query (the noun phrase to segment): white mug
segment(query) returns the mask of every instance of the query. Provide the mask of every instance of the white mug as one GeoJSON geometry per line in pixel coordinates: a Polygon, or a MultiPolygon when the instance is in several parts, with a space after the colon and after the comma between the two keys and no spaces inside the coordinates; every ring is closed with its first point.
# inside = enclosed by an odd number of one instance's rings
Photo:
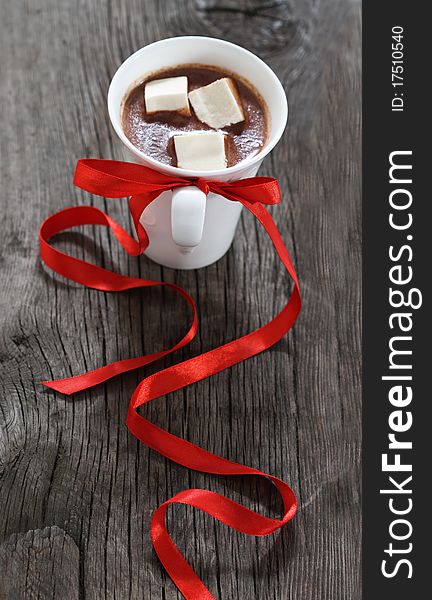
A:
{"type": "MultiPolygon", "coordinates": [[[[174,177],[214,179],[222,181],[232,181],[254,176],[266,155],[272,150],[279,140],[285,128],[288,115],[287,99],[281,83],[274,73],[262,60],[242,47],[220,39],[196,36],[185,36],[165,39],[146,46],[134,53],[119,67],[110,84],[108,95],[108,109],[111,122],[124,147],[126,158],[174,177]],[[269,127],[268,138],[260,152],[228,168],[211,171],[196,171],[183,169],[161,163],[146,155],[133,145],[123,131],[121,120],[122,104],[128,91],[150,74],[164,68],[174,67],[182,64],[198,64],[211,65],[236,74],[250,82],[262,96],[268,108],[269,127]]],[[[148,257],[159,264],[178,269],[195,269],[211,265],[226,253],[232,242],[243,205],[213,193],[206,195],[194,185],[163,193],[145,209],[140,219],[147,232],[150,242],[145,252],[148,257]]]]}

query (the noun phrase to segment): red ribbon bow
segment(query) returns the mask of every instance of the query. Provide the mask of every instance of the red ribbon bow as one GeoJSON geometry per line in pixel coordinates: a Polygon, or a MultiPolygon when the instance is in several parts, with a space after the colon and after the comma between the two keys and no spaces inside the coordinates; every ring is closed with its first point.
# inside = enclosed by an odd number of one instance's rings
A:
{"type": "Polygon", "coordinates": [[[148,364],[186,345],[194,338],[198,327],[195,303],[187,292],[173,284],[125,276],[68,255],[54,248],[49,242],[51,237],[72,227],[83,225],[100,225],[109,227],[125,250],[135,257],[144,251],[150,241],[139,219],[145,207],[164,191],[178,187],[195,185],[206,193],[212,191],[234,201],[241,202],[260,222],[269,236],[280,259],[294,282],[292,294],[285,307],[268,323],[255,331],[207,352],[150,375],[142,380],[131,397],[126,422],[129,429],[140,441],[169,459],[188,468],[212,474],[229,475],[259,475],[267,478],[276,486],[283,500],[284,512],[281,520],[265,517],[219,494],[203,489],[192,489],[178,493],[155,510],[150,527],[153,545],[162,564],[186,600],[209,600],[214,598],[176,547],[166,530],[165,517],[168,506],[175,503],[192,506],[209,514],[232,528],[250,535],[261,536],[271,534],[291,520],[297,510],[297,501],[291,488],[282,480],[252,468],[224,459],[205,450],[156,426],[137,413],[139,406],[208,377],[267,349],[281,339],[289,330],[299,314],[301,303],[298,281],[290,257],[271,216],[263,205],[280,203],[280,193],[277,181],[273,178],[257,177],[227,183],[213,180],[187,179],[168,176],[140,165],[116,161],[88,159],[78,161],[74,178],[74,185],[94,194],[114,198],[130,196],[129,205],[138,238],[138,242],[105,213],[93,206],[78,206],[65,209],[48,217],[42,224],[40,230],[40,251],[42,260],[53,270],[63,276],[91,288],[104,291],[122,291],[134,288],[163,285],[177,292],[190,304],[193,314],[192,324],[183,338],[170,349],[144,356],[115,362],[84,374],[59,380],[42,382],[46,386],[65,394],[72,394],[103,382],[117,375],[148,364]]]}

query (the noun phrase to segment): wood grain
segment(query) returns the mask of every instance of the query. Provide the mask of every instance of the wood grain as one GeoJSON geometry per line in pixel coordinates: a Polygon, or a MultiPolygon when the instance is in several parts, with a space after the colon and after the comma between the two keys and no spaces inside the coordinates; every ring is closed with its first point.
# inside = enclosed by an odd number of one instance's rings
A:
{"type": "Polygon", "coordinates": [[[126,256],[105,232],[88,230],[63,236],[59,246],[130,275],[175,282],[186,288],[199,302],[201,332],[189,347],[138,374],[131,374],[68,400],[40,389],[37,380],[65,376],[115,360],[170,346],[183,332],[188,315],[185,306],[169,293],[156,290],[110,295],[90,291],[55,278],[40,265],[37,250],[38,223],[50,213],[75,203],[94,203],[125,224],[129,224],[125,202],[94,198],[71,187],[75,159],[85,156],[122,157],[108,122],[105,100],[110,79],[121,61],[144,44],[170,35],[203,34],[222,37],[251,48],[273,67],[285,86],[290,102],[290,124],[282,141],[260,171],[280,178],[284,201],[273,213],[298,269],[304,300],[303,312],[292,333],[270,351],[185,390],[154,402],[145,413],[153,422],[216,453],[275,474],[290,483],[301,500],[296,520],[277,535],[260,539],[240,535],[195,510],[175,507],[169,515],[169,531],[211,591],[219,598],[247,600],[360,600],[360,281],[361,260],[360,165],[360,0],[127,0],[18,0],[1,3],[0,158],[1,195],[0,318],[0,598],[174,600],[180,597],[152,551],[148,526],[154,507],[187,486],[210,488],[269,514],[279,514],[280,504],[270,485],[258,480],[226,479],[189,472],[151,452],[129,434],[124,424],[128,399],[139,377],[252,330],[273,316],[289,294],[289,284],[276,263],[272,250],[252,218],[244,214],[231,251],[217,264],[198,272],[177,272],[126,256]]]}

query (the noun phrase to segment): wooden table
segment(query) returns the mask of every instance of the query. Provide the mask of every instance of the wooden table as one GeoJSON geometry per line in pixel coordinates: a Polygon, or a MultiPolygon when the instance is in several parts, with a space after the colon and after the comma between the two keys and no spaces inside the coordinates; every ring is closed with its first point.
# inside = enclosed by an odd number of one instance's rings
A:
{"type": "Polygon", "coordinates": [[[303,312],[293,331],[270,351],[176,394],[156,401],[144,411],[151,421],[214,452],[276,475],[293,485],[301,506],[295,520],[275,536],[254,538],[238,534],[196,510],[175,507],[169,517],[169,528],[175,540],[214,595],[224,599],[356,600],[360,598],[360,226],[360,0],[196,0],[19,0],[2,3],[0,46],[1,65],[0,170],[1,175],[0,504],[0,599],[175,599],[180,597],[156,558],[149,539],[149,522],[155,506],[186,487],[202,487],[218,491],[267,514],[280,515],[280,500],[266,481],[211,477],[183,469],[136,442],[124,425],[128,400],[138,380],[148,373],[247,333],[274,316],[289,295],[289,284],[269,244],[250,215],[243,215],[232,249],[220,262],[200,272],[177,272],[126,255],[105,232],[88,230],[62,236],[57,246],[125,273],[179,283],[199,301],[201,328],[193,344],[153,367],[120,378],[70,399],[45,391],[35,382],[81,372],[119,358],[151,352],[174,343],[184,332],[189,315],[182,301],[160,290],[111,295],[90,291],[52,276],[38,261],[38,225],[49,213],[76,203],[92,203],[129,225],[126,202],[96,198],[71,187],[75,159],[85,156],[121,158],[120,148],[107,119],[106,96],[110,79],[120,63],[137,48],[162,37],[187,34],[217,35],[248,47],[266,60],[282,80],[290,101],[290,124],[282,141],[260,171],[279,178],[284,203],[272,211],[297,267],[304,299],[303,312]]]}

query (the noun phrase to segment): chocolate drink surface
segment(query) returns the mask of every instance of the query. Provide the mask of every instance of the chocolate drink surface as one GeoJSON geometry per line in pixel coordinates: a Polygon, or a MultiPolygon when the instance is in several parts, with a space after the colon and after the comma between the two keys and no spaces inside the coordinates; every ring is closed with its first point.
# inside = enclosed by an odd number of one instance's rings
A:
{"type": "Polygon", "coordinates": [[[192,108],[190,117],[181,113],[165,111],[149,114],[145,111],[144,92],[145,84],[149,81],[172,77],[187,76],[189,91],[205,86],[220,78],[229,77],[234,81],[240,98],[245,117],[244,121],[221,129],[226,135],[226,149],[227,167],[232,166],[246,158],[255,155],[266,143],[268,124],[267,110],[264,101],[254,89],[243,80],[231,73],[206,65],[183,65],[165,69],[152,74],[129,91],[124,100],[122,114],[122,127],[127,137],[134,146],[153,159],[177,167],[173,139],[175,134],[212,129],[197,118],[192,108]]]}

